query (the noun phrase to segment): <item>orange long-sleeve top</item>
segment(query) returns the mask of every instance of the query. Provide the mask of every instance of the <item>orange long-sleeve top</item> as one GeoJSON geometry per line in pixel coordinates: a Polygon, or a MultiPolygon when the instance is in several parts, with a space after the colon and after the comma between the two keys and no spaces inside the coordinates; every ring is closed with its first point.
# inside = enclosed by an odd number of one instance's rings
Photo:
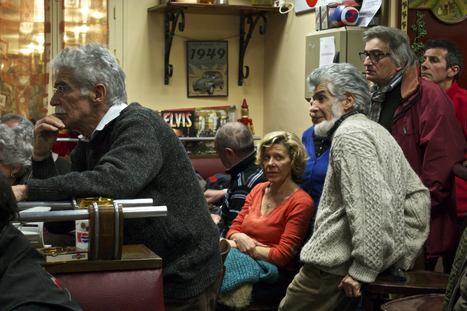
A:
{"type": "Polygon", "coordinates": [[[305,236],[314,212],[314,204],[310,196],[301,188],[291,195],[286,201],[279,205],[267,215],[263,216],[261,213],[261,204],[265,189],[269,186],[270,182],[266,182],[257,185],[246,198],[245,204],[239,214],[235,219],[229,231],[226,236],[227,239],[235,233],[244,233],[253,239],[261,243],[268,245],[270,249],[267,260],[270,263],[287,270],[294,270],[293,258],[301,245],[305,236]]]}

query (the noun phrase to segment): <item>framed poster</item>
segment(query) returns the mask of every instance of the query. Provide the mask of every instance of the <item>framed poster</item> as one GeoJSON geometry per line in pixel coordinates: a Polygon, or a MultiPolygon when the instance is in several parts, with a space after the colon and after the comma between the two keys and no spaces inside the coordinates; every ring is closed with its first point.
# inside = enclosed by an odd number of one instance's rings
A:
{"type": "Polygon", "coordinates": [[[215,107],[188,108],[182,109],[171,109],[158,111],[161,116],[174,131],[178,137],[197,137],[202,139],[198,140],[182,140],[182,142],[188,155],[215,155],[216,153],[213,140],[203,140],[202,138],[209,137],[215,137],[218,128],[228,122],[232,121],[229,113],[236,110],[236,106],[217,106],[215,107]]]}
{"type": "Polygon", "coordinates": [[[80,8],[80,0],[65,0],[64,6],[67,8],[80,8]]]}
{"type": "Polygon", "coordinates": [[[48,111],[48,93],[44,93],[46,94],[42,94],[39,96],[38,105],[38,111],[45,113],[49,112],[48,111]]]}
{"type": "Polygon", "coordinates": [[[0,110],[3,111],[9,111],[9,96],[10,94],[6,92],[2,91],[0,91],[0,110]]]}
{"type": "Polygon", "coordinates": [[[209,97],[228,96],[228,41],[187,41],[187,97],[209,97]]]}

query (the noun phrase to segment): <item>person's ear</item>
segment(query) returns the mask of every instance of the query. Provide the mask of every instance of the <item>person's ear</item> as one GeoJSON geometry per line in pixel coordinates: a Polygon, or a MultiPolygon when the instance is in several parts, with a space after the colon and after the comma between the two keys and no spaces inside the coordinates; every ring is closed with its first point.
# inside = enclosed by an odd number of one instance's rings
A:
{"type": "Polygon", "coordinates": [[[398,71],[404,67],[406,63],[406,62],[400,66],[397,66],[396,64],[396,71],[398,71]]]}
{"type": "Polygon", "coordinates": [[[104,84],[100,83],[99,83],[95,85],[94,86],[94,97],[93,99],[94,103],[99,104],[105,102],[106,98],[106,88],[104,84]]]}
{"type": "Polygon", "coordinates": [[[10,174],[14,175],[18,173],[20,169],[19,165],[18,167],[14,168],[10,171],[10,174]]]}
{"type": "Polygon", "coordinates": [[[447,71],[447,77],[452,78],[454,78],[458,73],[460,69],[461,68],[457,65],[450,67],[447,71]]]}
{"type": "Polygon", "coordinates": [[[226,156],[230,158],[233,158],[234,157],[234,153],[233,149],[229,148],[225,148],[225,150],[224,151],[226,156]]]}
{"type": "Polygon", "coordinates": [[[347,113],[353,110],[353,105],[355,101],[355,97],[353,93],[347,92],[345,95],[345,97],[342,106],[345,113],[347,113]]]}

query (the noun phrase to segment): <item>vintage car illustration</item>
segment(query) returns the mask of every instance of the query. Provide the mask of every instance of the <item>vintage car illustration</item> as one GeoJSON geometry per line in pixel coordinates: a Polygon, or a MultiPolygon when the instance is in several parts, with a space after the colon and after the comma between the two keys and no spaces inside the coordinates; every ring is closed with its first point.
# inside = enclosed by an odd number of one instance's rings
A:
{"type": "Polygon", "coordinates": [[[205,71],[199,80],[195,81],[194,81],[192,86],[194,91],[206,91],[210,94],[213,94],[216,87],[218,87],[222,90],[224,87],[224,79],[222,73],[218,71],[205,71]]]}

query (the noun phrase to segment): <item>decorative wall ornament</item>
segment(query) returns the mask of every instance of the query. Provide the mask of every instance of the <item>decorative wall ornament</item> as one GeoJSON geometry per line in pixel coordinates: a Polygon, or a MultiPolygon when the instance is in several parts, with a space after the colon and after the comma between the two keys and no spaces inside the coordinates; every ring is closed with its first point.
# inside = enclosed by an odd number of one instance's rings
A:
{"type": "Polygon", "coordinates": [[[467,1],[463,0],[458,1],[454,0],[409,0],[409,8],[426,9],[430,9],[436,17],[441,21],[447,23],[458,23],[463,21],[467,16],[467,1]]]}

